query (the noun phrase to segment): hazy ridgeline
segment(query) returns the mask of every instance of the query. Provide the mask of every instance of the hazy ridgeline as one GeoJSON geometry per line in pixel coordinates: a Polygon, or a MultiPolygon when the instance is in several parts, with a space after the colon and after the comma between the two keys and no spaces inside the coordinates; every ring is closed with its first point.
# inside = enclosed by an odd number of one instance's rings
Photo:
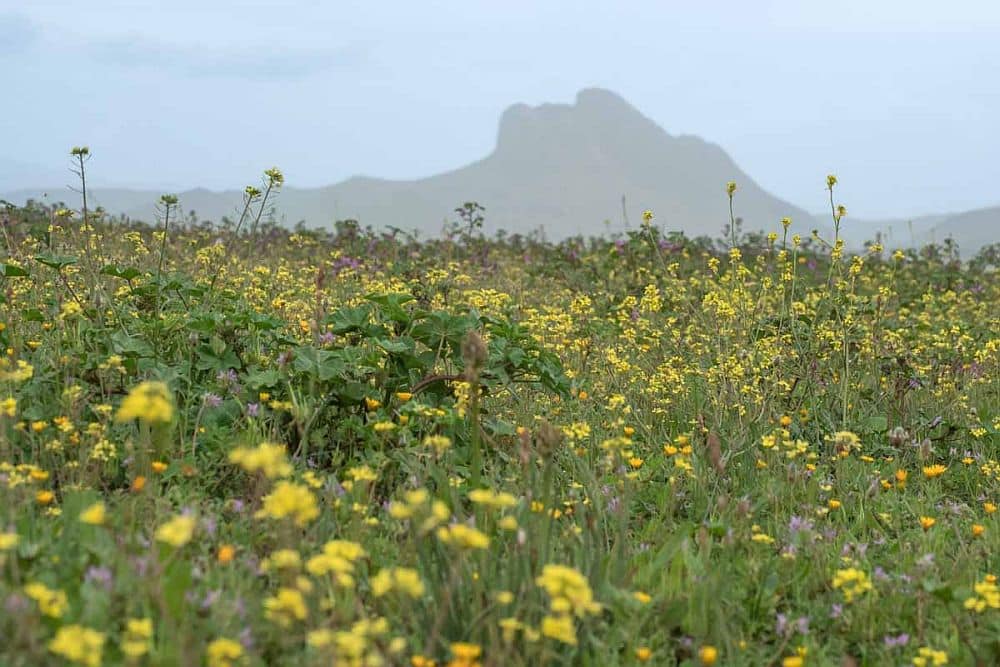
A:
{"type": "MultiPolygon", "coordinates": [[[[828,214],[814,215],[765,191],[720,147],[693,135],[672,136],[613,92],[600,89],[580,90],[575,104],[513,105],[501,115],[495,150],[481,160],[446,173],[409,182],[357,177],[327,187],[303,189],[290,184],[283,191],[275,221],[290,228],[301,222],[310,227],[331,228],[337,220],[353,219],[380,231],[396,228],[419,233],[424,238],[438,236],[459,202],[477,201],[487,209],[485,231],[526,235],[542,231],[547,238],[557,241],[576,236],[610,235],[637,228],[643,210],[654,210],[662,228],[692,236],[716,236],[730,218],[725,198],[718,196],[721,185],[731,180],[740,184],[739,214],[745,231],[770,231],[782,217],[791,217],[798,232],[807,236],[814,227],[829,235],[831,227],[828,214]]],[[[887,248],[914,247],[951,238],[967,257],[1000,237],[1000,207],[957,213],[943,213],[907,219],[871,220],[849,217],[848,241],[861,249],[863,241],[878,238],[887,248]]],[[[152,222],[159,192],[113,188],[91,189],[92,202],[110,213],[152,222]]],[[[198,188],[179,193],[183,209],[201,220],[218,222],[239,216],[242,194],[239,190],[216,192],[198,188]]],[[[3,167],[0,163],[0,197],[22,205],[29,199],[56,202],[65,197],[64,179],[49,180],[35,187],[2,194],[3,167]]],[[[823,210],[824,202],[818,197],[813,210],[823,210]]]]}

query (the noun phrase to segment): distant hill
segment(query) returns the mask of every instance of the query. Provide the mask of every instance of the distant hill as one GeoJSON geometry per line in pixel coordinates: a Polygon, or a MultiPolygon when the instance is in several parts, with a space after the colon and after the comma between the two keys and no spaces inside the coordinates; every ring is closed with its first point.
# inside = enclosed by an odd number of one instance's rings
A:
{"type": "MultiPolygon", "coordinates": [[[[284,187],[276,206],[280,221],[289,226],[301,221],[312,227],[331,225],[337,219],[355,218],[365,225],[419,230],[424,237],[437,235],[462,202],[475,200],[486,207],[486,232],[530,233],[541,228],[549,239],[614,232],[639,225],[643,209],[653,209],[658,225],[690,235],[718,236],[729,219],[725,182],[737,181],[736,210],[746,231],[777,230],[782,216],[793,218],[793,230],[805,236],[815,227],[828,232],[828,215],[813,215],[761,189],[722,148],[695,136],[669,134],[616,94],[599,88],[579,91],[574,104],[512,105],[501,115],[495,150],[480,160],[455,170],[421,179],[405,181],[355,177],[331,186],[307,189],[284,187]]],[[[997,223],[998,208],[894,220],[845,219],[845,235],[855,244],[881,233],[890,246],[909,246],[954,235],[964,253],[972,253],[985,244],[1000,240],[997,223]]],[[[90,200],[113,213],[123,213],[135,219],[152,220],[160,191],[94,188],[90,200]]],[[[178,193],[182,207],[206,221],[238,216],[242,196],[240,190],[218,192],[196,189],[178,193]]],[[[8,193],[5,198],[18,203],[46,191],[34,188],[8,193]]],[[[49,201],[76,200],[63,186],[47,189],[49,201]]]]}
{"type": "MultiPolygon", "coordinates": [[[[602,233],[623,228],[626,217],[636,227],[644,209],[654,210],[658,224],[693,235],[718,235],[728,220],[728,205],[723,186],[732,179],[739,184],[737,214],[744,219],[744,229],[775,229],[783,215],[802,222],[801,231],[810,229],[808,213],[762,190],[721,148],[696,137],[670,135],[615,94],[598,88],[580,91],[574,104],[514,105],[501,115],[496,148],[490,155],[463,168],[419,180],[393,181],[359,176],[332,186],[312,189],[284,188],[277,209],[288,225],[303,220],[311,226],[327,225],[337,219],[354,218],[378,228],[392,225],[434,236],[462,201],[477,201],[486,207],[486,231],[530,232],[542,227],[549,238],[602,233]]],[[[141,219],[151,219],[159,192],[95,188],[91,199],[108,210],[141,219]]],[[[195,190],[179,193],[182,205],[205,219],[217,220],[224,215],[234,216],[240,202],[240,191],[195,190]]],[[[22,190],[8,196],[15,201],[38,195],[39,190],[22,190]]]]}
{"type": "MultiPolygon", "coordinates": [[[[857,244],[880,237],[884,245],[891,248],[921,246],[932,239],[932,230],[949,218],[951,214],[938,214],[903,218],[857,218],[851,215],[844,219],[843,228],[846,238],[857,244]]],[[[830,220],[830,212],[813,216],[818,220],[830,220]]]]}
{"type": "Polygon", "coordinates": [[[969,211],[951,216],[932,228],[932,236],[931,240],[940,241],[949,236],[953,237],[958,243],[963,256],[985,245],[1000,243],[1000,206],[969,211]]]}
{"type": "MultiPolygon", "coordinates": [[[[879,236],[887,247],[893,248],[918,247],[931,243],[940,243],[949,237],[956,241],[963,256],[969,257],[985,245],[1000,243],[1000,207],[990,207],[959,213],[919,216],[911,218],[880,219],[874,220],[867,219],[845,218],[844,235],[855,243],[872,240],[879,236]]],[[[823,219],[818,214],[816,219],[823,219]]]]}

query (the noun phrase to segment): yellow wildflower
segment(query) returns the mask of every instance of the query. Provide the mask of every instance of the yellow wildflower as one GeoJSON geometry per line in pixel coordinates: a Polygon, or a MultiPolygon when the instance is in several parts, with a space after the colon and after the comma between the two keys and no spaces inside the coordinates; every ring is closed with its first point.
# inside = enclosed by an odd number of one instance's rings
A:
{"type": "Polygon", "coordinates": [[[196,526],[196,520],[193,516],[183,515],[178,515],[159,527],[154,534],[157,541],[168,544],[176,548],[180,548],[187,544],[192,538],[194,530],[196,526]]]}
{"type": "Polygon", "coordinates": [[[244,655],[244,652],[241,644],[234,640],[226,638],[218,638],[210,642],[206,650],[206,660],[209,667],[233,667],[241,662],[244,655]]]}
{"type": "Polygon", "coordinates": [[[308,609],[301,591],[287,587],[283,587],[278,590],[277,595],[266,598],[264,602],[265,616],[282,627],[288,627],[295,621],[304,621],[308,614],[308,609]]]}
{"type": "Polygon", "coordinates": [[[258,518],[270,518],[275,519],[292,518],[296,526],[304,526],[319,516],[319,509],[316,497],[306,486],[287,481],[282,481],[277,484],[272,492],[263,498],[263,507],[254,515],[258,518]]]}
{"type": "Polygon", "coordinates": [[[15,532],[0,532],[0,552],[13,550],[18,544],[20,539],[18,534],[15,532]]]}
{"type": "Polygon", "coordinates": [[[80,514],[79,519],[82,523],[98,526],[103,525],[106,519],[106,508],[103,502],[96,502],[88,507],[80,514]]]}
{"type": "Polygon", "coordinates": [[[238,465],[248,472],[253,473],[260,472],[269,479],[274,479],[291,475],[293,470],[291,465],[287,460],[287,454],[285,445],[264,442],[254,448],[239,447],[230,452],[229,461],[238,465]]]}
{"type": "Polygon", "coordinates": [[[489,538],[483,533],[475,528],[462,524],[455,523],[448,526],[439,528],[437,532],[438,539],[442,542],[456,547],[462,549],[487,549],[490,542],[489,538]]]}
{"type": "Polygon", "coordinates": [[[52,618],[61,618],[68,607],[68,602],[66,594],[60,590],[50,589],[42,583],[33,582],[28,584],[23,588],[26,595],[37,603],[40,611],[43,615],[52,618]]]}
{"type": "Polygon", "coordinates": [[[857,597],[872,589],[872,585],[867,575],[864,571],[854,568],[839,569],[835,573],[832,582],[832,588],[841,590],[845,598],[846,602],[850,603],[857,597]]]}
{"type": "Polygon", "coordinates": [[[470,501],[476,504],[487,506],[494,509],[502,509],[511,507],[517,504],[517,499],[511,494],[504,492],[495,492],[490,489],[476,489],[469,492],[468,496],[470,501]]]}
{"type": "Polygon", "coordinates": [[[99,667],[102,663],[102,655],[105,638],[104,634],[77,624],[59,627],[54,638],[49,642],[48,647],[51,652],[70,662],[91,667],[99,667]]]}
{"type": "Polygon", "coordinates": [[[699,648],[698,655],[699,659],[702,665],[709,666],[713,665],[717,662],[718,656],[718,651],[714,646],[706,645],[699,648]]]}
{"type": "Polygon", "coordinates": [[[942,475],[947,471],[947,467],[941,464],[933,464],[935,465],[927,466],[923,467],[923,473],[926,478],[931,479],[942,475]]]}
{"type": "Polygon", "coordinates": [[[166,384],[162,382],[146,381],[133,388],[122,402],[114,420],[121,422],[137,419],[149,424],[168,423],[173,419],[174,409],[173,398],[166,384]]]}
{"type": "Polygon", "coordinates": [[[380,571],[371,581],[372,591],[375,597],[381,597],[393,590],[401,592],[413,598],[419,598],[424,594],[425,588],[418,572],[410,568],[387,568],[380,571]]]}

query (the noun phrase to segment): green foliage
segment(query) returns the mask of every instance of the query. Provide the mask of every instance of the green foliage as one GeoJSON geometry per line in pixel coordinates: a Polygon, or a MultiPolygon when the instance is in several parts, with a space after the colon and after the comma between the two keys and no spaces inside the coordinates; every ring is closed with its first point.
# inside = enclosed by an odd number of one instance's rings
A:
{"type": "MultiPolygon", "coordinates": [[[[483,237],[483,208],[470,201],[443,238],[420,242],[397,231],[381,234],[344,220],[329,230],[281,230],[267,221],[284,176],[269,169],[259,187],[247,187],[241,219],[218,230],[192,221],[169,196],[156,227],[107,220],[100,211],[7,206],[0,315],[0,581],[0,664],[228,664],[310,664],[656,665],[900,664],[944,650],[952,664],[992,664],[999,660],[1000,594],[987,575],[996,571],[1000,490],[1000,330],[995,248],[963,263],[952,245],[888,254],[877,243],[852,256],[833,239],[742,233],[734,213],[725,243],[667,233],[652,221],[618,239],[572,239],[556,245],[526,236],[483,237]],[[67,647],[91,647],[79,659],[67,647]]],[[[89,150],[73,153],[82,171],[89,150]]]]}

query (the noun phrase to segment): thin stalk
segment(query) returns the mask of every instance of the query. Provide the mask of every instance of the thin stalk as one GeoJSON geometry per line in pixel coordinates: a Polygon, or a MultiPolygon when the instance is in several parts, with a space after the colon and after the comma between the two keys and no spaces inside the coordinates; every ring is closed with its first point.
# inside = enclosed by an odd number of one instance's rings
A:
{"type": "Polygon", "coordinates": [[[165,251],[169,228],[169,217],[172,206],[176,204],[176,197],[165,195],[160,199],[164,206],[164,215],[163,236],[161,240],[159,257],[157,271],[157,287],[156,310],[157,317],[159,317],[161,310],[162,272],[165,256],[165,251]]]}

